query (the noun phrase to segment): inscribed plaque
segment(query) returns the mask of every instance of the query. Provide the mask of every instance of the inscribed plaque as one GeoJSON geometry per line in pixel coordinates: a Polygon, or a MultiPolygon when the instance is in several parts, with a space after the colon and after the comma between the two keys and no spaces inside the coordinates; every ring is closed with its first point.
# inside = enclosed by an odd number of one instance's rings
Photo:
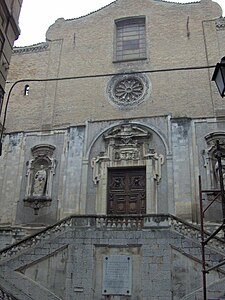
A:
{"type": "Polygon", "coordinates": [[[102,294],[105,295],[131,295],[132,275],[132,259],[130,256],[124,255],[109,255],[111,256],[106,256],[104,257],[103,268],[103,283],[102,294]]]}

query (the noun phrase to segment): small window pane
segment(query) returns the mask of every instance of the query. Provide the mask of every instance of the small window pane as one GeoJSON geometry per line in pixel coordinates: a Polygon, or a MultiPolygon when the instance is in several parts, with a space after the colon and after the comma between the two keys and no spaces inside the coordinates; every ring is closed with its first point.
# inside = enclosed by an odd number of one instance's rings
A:
{"type": "Polygon", "coordinates": [[[123,50],[130,50],[139,49],[140,45],[139,44],[139,40],[137,39],[135,40],[131,40],[123,41],[123,47],[122,45],[123,50]]]}

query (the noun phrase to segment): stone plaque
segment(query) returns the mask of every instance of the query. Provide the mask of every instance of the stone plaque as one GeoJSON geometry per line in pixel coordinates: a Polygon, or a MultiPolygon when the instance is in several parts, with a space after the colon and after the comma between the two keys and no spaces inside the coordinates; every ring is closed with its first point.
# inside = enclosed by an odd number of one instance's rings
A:
{"type": "Polygon", "coordinates": [[[132,259],[130,256],[124,255],[109,255],[111,256],[106,256],[104,257],[103,268],[103,283],[102,294],[105,295],[131,295],[132,277],[132,259]]]}

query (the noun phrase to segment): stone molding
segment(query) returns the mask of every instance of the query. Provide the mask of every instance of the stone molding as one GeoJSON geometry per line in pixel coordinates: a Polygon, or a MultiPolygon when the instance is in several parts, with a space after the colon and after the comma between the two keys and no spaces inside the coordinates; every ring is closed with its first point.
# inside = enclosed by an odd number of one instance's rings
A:
{"type": "Polygon", "coordinates": [[[40,52],[48,50],[49,46],[49,44],[45,42],[43,43],[37,44],[29,46],[21,47],[16,47],[13,49],[13,53],[16,54],[23,54],[35,52],[40,52]]]}

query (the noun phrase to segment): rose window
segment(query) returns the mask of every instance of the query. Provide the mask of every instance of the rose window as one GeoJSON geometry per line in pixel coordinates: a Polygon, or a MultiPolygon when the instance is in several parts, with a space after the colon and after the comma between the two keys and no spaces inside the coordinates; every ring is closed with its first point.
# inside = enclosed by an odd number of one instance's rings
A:
{"type": "Polygon", "coordinates": [[[131,102],[135,101],[141,96],[142,96],[144,88],[142,83],[138,80],[135,78],[129,78],[131,79],[126,79],[121,81],[116,84],[114,92],[115,98],[116,98],[122,102],[131,102]]]}
{"type": "Polygon", "coordinates": [[[131,75],[127,74],[125,75],[117,75],[112,78],[109,83],[107,89],[107,93],[109,97],[109,100],[121,108],[129,109],[137,105],[145,100],[147,95],[150,95],[151,88],[151,84],[149,80],[146,75],[142,74],[133,74],[131,75]]]}

